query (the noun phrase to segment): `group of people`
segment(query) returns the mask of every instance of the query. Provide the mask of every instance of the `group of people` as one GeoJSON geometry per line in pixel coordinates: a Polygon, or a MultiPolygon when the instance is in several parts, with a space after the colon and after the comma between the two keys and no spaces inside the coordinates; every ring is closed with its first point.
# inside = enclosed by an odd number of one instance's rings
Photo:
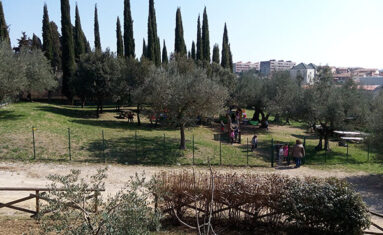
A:
{"type": "MultiPolygon", "coordinates": [[[[299,168],[302,164],[302,160],[305,156],[305,150],[303,144],[301,140],[296,140],[296,143],[292,148],[291,154],[296,164],[295,168],[299,168]]],[[[289,155],[289,148],[287,144],[280,146],[280,147],[278,151],[278,165],[282,165],[283,160],[286,160],[289,155]]]]}

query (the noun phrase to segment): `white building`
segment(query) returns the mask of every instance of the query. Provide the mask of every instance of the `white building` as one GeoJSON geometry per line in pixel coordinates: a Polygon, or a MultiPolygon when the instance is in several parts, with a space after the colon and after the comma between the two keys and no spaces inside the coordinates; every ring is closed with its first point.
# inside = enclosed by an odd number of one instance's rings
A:
{"type": "Polygon", "coordinates": [[[300,63],[292,68],[290,71],[290,76],[292,79],[296,79],[299,77],[301,80],[302,78],[302,85],[313,85],[315,81],[314,79],[315,79],[317,67],[313,64],[312,63],[308,64],[300,63]]]}
{"type": "Polygon", "coordinates": [[[272,74],[273,72],[282,71],[286,71],[291,69],[295,64],[296,63],[291,61],[277,60],[270,60],[268,61],[264,61],[260,62],[260,72],[262,76],[268,76],[272,74]]]}
{"type": "Polygon", "coordinates": [[[259,70],[259,62],[254,63],[250,62],[245,63],[241,61],[240,62],[234,63],[233,67],[234,73],[239,73],[248,71],[253,69],[258,70],[259,70]]]}

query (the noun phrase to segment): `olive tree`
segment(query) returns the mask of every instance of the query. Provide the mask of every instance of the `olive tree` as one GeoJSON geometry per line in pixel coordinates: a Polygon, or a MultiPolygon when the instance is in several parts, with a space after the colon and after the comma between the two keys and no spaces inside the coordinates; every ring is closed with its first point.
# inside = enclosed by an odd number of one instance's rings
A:
{"type": "Polygon", "coordinates": [[[31,98],[31,93],[40,93],[56,88],[58,83],[54,76],[48,60],[46,59],[41,50],[37,49],[33,50],[21,49],[16,55],[6,43],[0,43],[0,101],[7,99],[13,99],[17,96],[23,93],[27,94],[31,98]]]}
{"type": "Polygon", "coordinates": [[[320,150],[323,148],[322,141],[324,140],[324,150],[330,150],[329,139],[335,130],[340,130],[344,129],[349,130],[356,130],[365,128],[367,123],[367,118],[369,111],[369,99],[368,94],[358,89],[355,83],[351,80],[341,86],[336,86],[333,81],[329,67],[322,67],[319,71],[319,77],[318,82],[311,87],[304,90],[303,97],[297,101],[297,117],[306,122],[315,129],[320,139],[316,150],[320,150]]]}
{"type": "Polygon", "coordinates": [[[166,68],[153,69],[141,88],[147,96],[147,100],[157,114],[166,113],[168,123],[177,126],[180,130],[181,139],[180,140],[180,149],[186,149],[185,140],[185,127],[189,124],[195,122],[198,116],[203,117],[210,117],[219,114],[223,109],[228,96],[228,92],[226,88],[219,84],[213,79],[209,78],[205,70],[196,66],[192,60],[188,59],[171,60],[166,68]]]}
{"type": "Polygon", "coordinates": [[[103,105],[106,98],[111,96],[112,92],[112,83],[117,77],[121,76],[121,70],[120,65],[117,59],[113,54],[108,51],[104,52],[94,52],[83,55],[80,60],[77,67],[76,75],[73,82],[76,88],[76,94],[81,97],[82,96],[87,98],[96,102],[97,108],[96,114],[99,118],[99,113],[103,113],[103,105]]]}

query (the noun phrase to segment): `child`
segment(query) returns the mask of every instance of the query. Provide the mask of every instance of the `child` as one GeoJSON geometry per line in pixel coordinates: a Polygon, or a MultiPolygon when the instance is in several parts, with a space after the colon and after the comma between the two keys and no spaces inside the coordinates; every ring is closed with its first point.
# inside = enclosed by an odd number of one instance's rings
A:
{"type": "Polygon", "coordinates": [[[286,143],[283,147],[283,155],[286,160],[288,157],[289,152],[289,148],[287,144],[286,143]]]}
{"type": "Polygon", "coordinates": [[[230,134],[231,144],[235,143],[234,142],[234,140],[235,134],[233,129],[231,129],[230,134]]]}
{"type": "Polygon", "coordinates": [[[225,126],[223,121],[221,119],[220,125],[222,133],[223,131],[224,133],[224,128],[225,126]]]}
{"type": "Polygon", "coordinates": [[[251,141],[252,146],[251,151],[254,151],[257,147],[257,141],[258,143],[257,137],[258,136],[254,135],[251,141]]]}
{"type": "Polygon", "coordinates": [[[279,149],[278,156],[279,157],[278,161],[278,165],[282,165],[283,160],[284,156],[284,152],[283,147],[282,145],[279,149]]]}

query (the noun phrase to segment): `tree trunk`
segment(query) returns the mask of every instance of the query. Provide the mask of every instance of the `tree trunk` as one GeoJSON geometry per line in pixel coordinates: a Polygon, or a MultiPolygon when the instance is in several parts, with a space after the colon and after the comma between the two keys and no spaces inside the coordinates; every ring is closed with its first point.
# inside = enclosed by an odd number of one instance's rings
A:
{"type": "Polygon", "coordinates": [[[290,125],[288,124],[290,124],[289,117],[286,117],[286,124],[290,125]]]}
{"type": "Polygon", "coordinates": [[[319,142],[317,146],[315,148],[316,151],[319,151],[323,149],[323,138],[321,135],[319,138],[319,142]]]}
{"type": "Polygon", "coordinates": [[[180,148],[181,150],[185,150],[186,149],[185,138],[185,128],[184,124],[181,124],[180,127],[180,132],[181,136],[180,143],[180,148]]]}
{"type": "Polygon", "coordinates": [[[276,123],[280,123],[280,114],[276,114],[274,118],[274,122],[276,123]]]}
{"type": "Polygon", "coordinates": [[[96,116],[98,119],[99,117],[99,111],[100,107],[97,103],[96,116]]]}
{"type": "Polygon", "coordinates": [[[140,118],[140,106],[141,105],[137,104],[137,125],[140,126],[141,125],[140,118]]]}
{"type": "Polygon", "coordinates": [[[253,116],[252,120],[255,121],[259,121],[257,122],[261,121],[259,119],[260,112],[259,109],[256,108],[254,113],[253,116]]]}
{"type": "Polygon", "coordinates": [[[81,97],[81,108],[84,108],[85,104],[85,97],[81,97]]]}
{"type": "Polygon", "coordinates": [[[330,137],[326,134],[324,138],[325,139],[324,150],[326,151],[330,151],[329,138],[330,137]]]}

